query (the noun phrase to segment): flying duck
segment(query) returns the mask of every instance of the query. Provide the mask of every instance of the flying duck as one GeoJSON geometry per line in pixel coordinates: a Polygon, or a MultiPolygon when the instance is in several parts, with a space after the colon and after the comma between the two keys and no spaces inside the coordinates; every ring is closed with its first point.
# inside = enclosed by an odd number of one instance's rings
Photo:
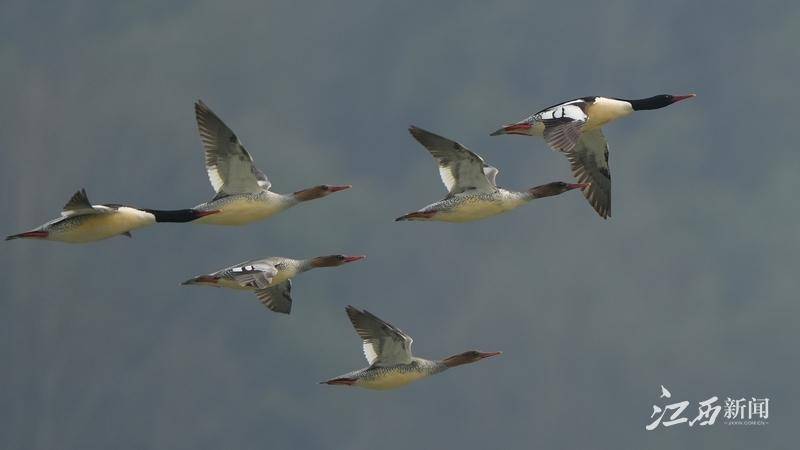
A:
{"type": "Polygon", "coordinates": [[[213,210],[204,211],[189,209],[168,211],[148,209],[140,209],[119,204],[108,204],[92,205],[89,201],[85,190],[81,189],[74,194],[62,209],[61,216],[46,223],[35,229],[6,237],[6,240],[25,238],[58,241],[70,243],[85,243],[122,235],[130,237],[132,230],[160,222],[188,222],[217,213],[213,210]]]}
{"type": "Polygon", "coordinates": [[[426,148],[438,162],[440,175],[448,193],[444,199],[416,211],[397,218],[396,221],[412,220],[458,222],[467,222],[481,219],[509,211],[525,204],[534,199],[557,195],[573,189],[587,187],[585,183],[571,184],[560,182],[554,182],[532,188],[522,192],[510,191],[496,186],[496,177],[500,170],[485,163],[484,159],[458,143],[420,128],[412,126],[409,130],[412,136],[426,148]]]}
{"type": "Polygon", "coordinates": [[[504,126],[490,135],[514,134],[543,137],[550,147],[565,154],[570,162],[572,173],[580,183],[589,183],[582,191],[587,200],[599,215],[605,219],[610,217],[611,187],[608,159],[608,145],[601,128],[606,124],[637,111],[659,109],[685,99],[695,97],[695,94],[681,95],[676,96],[664,94],[647,98],[631,100],[603,97],[583,97],[551,106],[533,114],[521,121],[504,126]]]}
{"type": "Polygon", "coordinates": [[[196,101],[195,106],[196,120],[205,152],[205,165],[208,176],[216,194],[211,201],[198,205],[193,209],[201,211],[218,211],[220,213],[204,217],[196,223],[223,225],[241,225],[264,219],[300,203],[324,197],[330,194],[350,188],[350,185],[333,186],[329,185],[321,185],[288,194],[281,194],[270,191],[271,184],[266,176],[256,167],[252,158],[233,131],[207,106],[201,101],[196,101]]]}
{"type": "Polygon", "coordinates": [[[306,259],[294,259],[282,257],[269,257],[262,259],[247,261],[227,267],[210,274],[197,276],[182,283],[184,285],[203,285],[253,291],[261,302],[268,308],[275,312],[289,314],[292,306],[291,287],[291,279],[302,272],[321,267],[334,267],[364,259],[366,256],[329,255],[306,259]]]}
{"type": "Polygon", "coordinates": [[[429,360],[412,356],[411,350],[412,338],[401,330],[365,310],[359,310],[352,306],[347,306],[346,311],[356,331],[363,341],[363,351],[369,366],[320,383],[322,384],[354,386],[377,390],[393,389],[461,365],[473,363],[483,359],[501,354],[503,352],[483,352],[472,350],[439,360],[429,360]]]}

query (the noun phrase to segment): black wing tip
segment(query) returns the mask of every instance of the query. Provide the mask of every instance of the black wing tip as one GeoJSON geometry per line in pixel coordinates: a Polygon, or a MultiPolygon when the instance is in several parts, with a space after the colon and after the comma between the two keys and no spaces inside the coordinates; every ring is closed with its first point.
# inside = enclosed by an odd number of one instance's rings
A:
{"type": "Polygon", "coordinates": [[[427,135],[433,135],[435,134],[427,130],[414,125],[410,125],[408,129],[408,130],[412,136],[419,140],[423,137],[427,135]]]}
{"type": "Polygon", "coordinates": [[[259,299],[264,306],[269,310],[273,312],[283,314],[290,315],[291,311],[291,303],[287,308],[283,308],[274,304],[271,304],[264,300],[260,299],[259,299]]]}
{"type": "Polygon", "coordinates": [[[202,100],[198,99],[194,104],[195,113],[198,120],[210,114],[212,115],[214,114],[210,107],[203,102],[202,100]]]}
{"type": "Polygon", "coordinates": [[[413,138],[422,145],[430,151],[431,146],[436,146],[436,140],[439,139],[447,141],[452,141],[450,139],[419,127],[413,125],[409,127],[409,131],[413,138]]]}
{"type": "Polygon", "coordinates": [[[87,197],[87,194],[85,188],[79,188],[72,196],[72,198],[79,197],[87,197]]]}

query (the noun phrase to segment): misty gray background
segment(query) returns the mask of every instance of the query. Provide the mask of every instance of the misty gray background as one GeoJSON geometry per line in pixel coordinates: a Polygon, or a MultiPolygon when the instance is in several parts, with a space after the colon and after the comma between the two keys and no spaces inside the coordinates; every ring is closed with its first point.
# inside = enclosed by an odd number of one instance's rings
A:
{"type": "Polygon", "coordinates": [[[800,6],[797,2],[504,2],[103,2],[5,2],[0,3],[0,155],[2,235],[20,232],[53,218],[74,191],[85,186],[93,203],[118,202],[153,208],[190,207],[213,196],[205,171],[191,103],[201,97],[236,131],[279,193],[323,183],[352,183],[354,188],[245,227],[164,224],[88,245],[25,241],[3,242],[0,254],[0,447],[7,449],[199,449],[614,448],[790,448],[796,446],[798,414],[798,277],[797,130],[800,6]],[[570,178],[567,161],[537,138],[487,136],[498,126],[560,101],[591,94],[633,98],[693,92],[699,97],[658,111],[639,113],[606,127],[614,179],[612,220],[602,221],[577,191],[536,202],[505,215],[470,224],[394,223],[393,218],[444,197],[433,159],[405,131],[411,123],[459,140],[501,169],[498,183],[513,190],[570,178]],[[317,385],[319,381],[365,365],[359,341],[343,310],[347,303],[366,308],[413,335],[416,355],[436,358],[471,349],[504,350],[504,355],[457,369],[393,392],[379,392],[317,385]],[[249,258],[276,255],[304,257],[336,253],[368,254],[366,262],[308,273],[296,279],[292,316],[273,315],[248,293],[178,286],[183,279],[249,258]],[[692,405],[711,396],[770,397],[770,424],[760,428],[717,425],[703,430],[682,425],[645,432],[662,384],[692,405]]]}

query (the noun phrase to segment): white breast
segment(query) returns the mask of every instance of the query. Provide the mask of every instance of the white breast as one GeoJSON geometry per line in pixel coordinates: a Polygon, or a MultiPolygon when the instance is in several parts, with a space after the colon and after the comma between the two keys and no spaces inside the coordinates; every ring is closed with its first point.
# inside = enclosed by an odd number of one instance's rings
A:
{"type": "Polygon", "coordinates": [[[585,130],[601,127],[606,124],[619,118],[627,116],[633,112],[631,104],[627,102],[619,100],[602,97],[597,97],[594,103],[590,104],[587,109],[588,119],[583,128],[585,130]]]}

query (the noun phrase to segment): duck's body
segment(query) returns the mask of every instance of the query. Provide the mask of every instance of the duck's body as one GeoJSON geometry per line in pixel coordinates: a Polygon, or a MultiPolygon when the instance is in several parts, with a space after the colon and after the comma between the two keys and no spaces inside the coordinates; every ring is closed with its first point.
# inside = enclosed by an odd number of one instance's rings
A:
{"type": "Polygon", "coordinates": [[[195,222],[199,223],[221,225],[242,225],[265,219],[300,203],[322,197],[349,188],[349,185],[335,186],[322,185],[289,194],[281,194],[270,191],[271,184],[266,175],[256,167],[252,158],[233,131],[212,111],[201,100],[195,103],[196,118],[200,135],[204,146],[206,170],[216,194],[211,201],[198,205],[194,209],[200,211],[218,211],[218,213],[195,222]]]}
{"type": "Polygon", "coordinates": [[[364,368],[336,377],[341,380],[353,380],[350,385],[376,390],[385,390],[397,388],[442,372],[448,368],[448,367],[439,361],[433,361],[421,358],[414,357],[410,363],[406,364],[396,364],[389,366],[371,366],[364,368]]]}
{"type": "Polygon", "coordinates": [[[423,220],[453,222],[468,222],[485,218],[512,210],[537,198],[560,194],[568,190],[585,187],[581,184],[569,184],[558,182],[536,187],[523,192],[512,191],[497,187],[496,178],[499,170],[485,163],[484,159],[458,143],[416,127],[411,127],[410,132],[422,145],[426,147],[437,160],[442,180],[448,190],[448,194],[444,199],[395,220],[423,220]]]}
{"type": "Polygon", "coordinates": [[[28,238],[57,241],[69,243],[85,243],[109,238],[122,235],[130,237],[133,230],[154,224],[158,222],[187,222],[209,215],[213,215],[214,211],[198,211],[188,210],[166,211],[143,209],[117,204],[102,204],[92,205],[89,201],[85,190],[80,190],[74,194],[70,200],[64,207],[60,217],[50,221],[33,230],[7,237],[6,240],[28,238]]]}
{"type": "Polygon", "coordinates": [[[293,206],[297,205],[299,201],[291,195],[286,195],[263,190],[256,193],[237,194],[225,196],[199,205],[192,209],[202,211],[220,211],[216,214],[210,215],[197,220],[196,223],[219,225],[242,225],[268,218],[293,206]]]}
{"type": "Polygon", "coordinates": [[[363,350],[369,366],[326,381],[321,384],[353,386],[376,390],[385,390],[397,388],[442,372],[453,367],[478,361],[488,357],[499,355],[501,352],[489,352],[469,351],[436,361],[415,357],[411,353],[412,338],[401,330],[367,311],[348,306],[346,310],[350,320],[363,342],[363,350]]]}
{"type": "Polygon", "coordinates": [[[513,134],[543,137],[549,146],[565,154],[570,162],[573,174],[580,182],[592,185],[583,191],[585,197],[601,217],[606,218],[610,217],[610,171],[608,161],[608,145],[602,131],[604,125],[629,115],[636,111],[658,109],[694,96],[690,94],[682,96],[662,95],[641,99],[630,100],[596,96],[579,98],[558,104],[539,111],[518,122],[504,126],[490,135],[513,134]]]}
{"type": "Polygon", "coordinates": [[[241,290],[253,291],[262,303],[272,311],[289,314],[292,306],[291,287],[291,279],[303,272],[320,267],[332,267],[364,259],[364,256],[331,255],[307,259],[295,259],[283,257],[270,257],[242,262],[219,270],[210,274],[197,276],[185,281],[183,285],[202,285],[241,290]]]}
{"type": "Polygon", "coordinates": [[[499,188],[493,192],[469,192],[455,195],[429,205],[410,215],[410,217],[403,216],[400,220],[433,220],[448,222],[468,222],[482,219],[510,211],[529,202],[535,198],[528,192],[516,192],[499,188]],[[428,219],[424,217],[428,215],[432,216],[428,219]]]}

